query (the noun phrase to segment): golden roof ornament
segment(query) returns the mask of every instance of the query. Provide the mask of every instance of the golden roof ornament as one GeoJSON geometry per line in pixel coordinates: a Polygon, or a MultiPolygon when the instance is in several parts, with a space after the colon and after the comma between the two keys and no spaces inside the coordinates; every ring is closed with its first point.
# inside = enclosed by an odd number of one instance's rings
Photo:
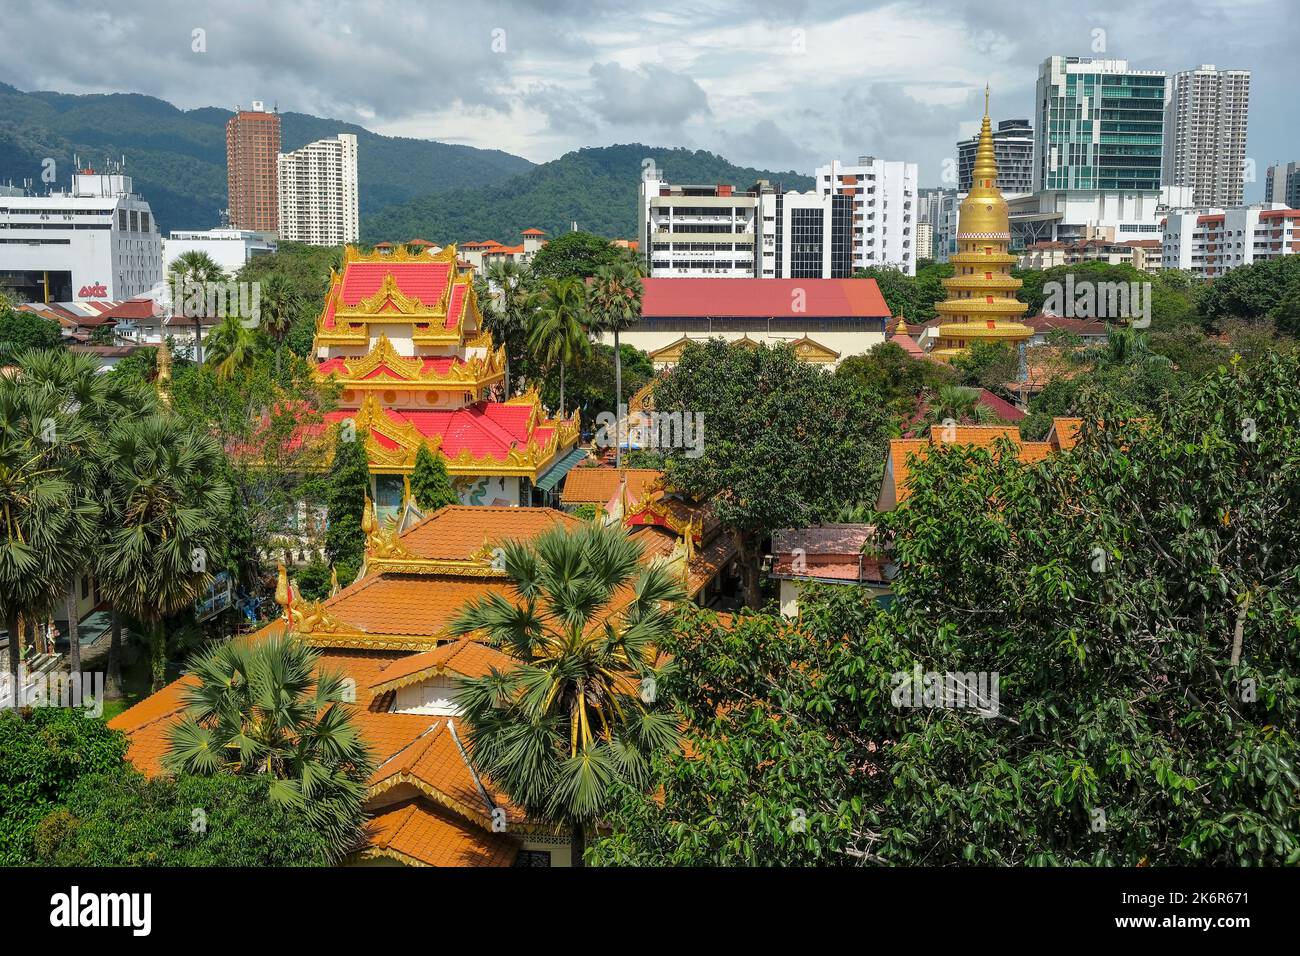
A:
{"type": "Polygon", "coordinates": [[[332,565],[331,568],[330,595],[331,597],[337,594],[341,590],[338,578],[337,567],[332,565]]]}
{"type": "Polygon", "coordinates": [[[289,603],[290,595],[288,579],[286,566],[282,560],[277,563],[277,584],[275,594],[275,602],[282,608],[286,609],[286,614],[289,603]]]}
{"type": "Polygon", "coordinates": [[[155,389],[159,399],[166,406],[171,407],[170,389],[172,382],[172,355],[165,335],[158,347],[156,355],[157,370],[155,380],[155,389]]]}

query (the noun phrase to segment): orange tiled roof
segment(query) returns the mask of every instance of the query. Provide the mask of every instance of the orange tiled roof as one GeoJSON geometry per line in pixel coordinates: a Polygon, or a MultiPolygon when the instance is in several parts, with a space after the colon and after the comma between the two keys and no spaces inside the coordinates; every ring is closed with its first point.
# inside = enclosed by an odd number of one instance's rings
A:
{"type": "Polygon", "coordinates": [[[504,834],[487,833],[458,819],[452,814],[423,800],[413,799],[384,808],[374,816],[369,826],[370,847],[361,853],[362,858],[388,857],[410,865],[452,867],[511,866],[518,852],[518,842],[504,834]]]}
{"type": "Polygon", "coordinates": [[[466,604],[489,593],[514,594],[513,589],[505,579],[409,575],[383,573],[368,575],[321,605],[345,627],[335,632],[314,632],[305,636],[311,643],[321,646],[347,647],[356,645],[359,635],[373,635],[375,639],[366,645],[427,650],[435,642],[450,639],[449,626],[466,604]]]}
{"type": "Polygon", "coordinates": [[[910,471],[908,460],[910,456],[924,456],[936,444],[951,444],[993,449],[1001,439],[1010,440],[1017,450],[1017,459],[1027,464],[1044,460],[1054,449],[1048,442],[1022,442],[1016,426],[994,426],[960,425],[952,427],[950,431],[939,425],[932,425],[928,439],[893,439],[890,443],[880,497],[877,506],[878,510],[890,510],[905,500],[909,493],[908,482],[910,471]]]}
{"type": "Polygon", "coordinates": [[[371,688],[377,694],[422,681],[434,676],[449,673],[471,678],[486,676],[491,670],[504,671],[514,666],[515,662],[513,658],[491,647],[466,638],[446,644],[433,650],[407,656],[384,666],[371,688]]]}
{"type": "Polygon", "coordinates": [[[549,508],[508,507],[449,505],[434,512],[405,532],[399,540],[405,548],[423,558],[435,560],[469,560],[487,544],[491,546],[510,539],[530,540],[559,524],[574,528],[581,526],[581,521],[564,512],[549,508]]]}
{"type": "Polygon", "coordinates": [[[588,503],[605,505],[619,492],[621,481],[626,478],[629,498],[638,501],[642,499],[647,488],[663,477],[663,472],[655,469],[592,467],[579,467],[571,470],[565,478],[565,485],[561,499],[563,504],[575,504],[588,503]]]}
{"type": "Polygon", "coordinates": [[[1049,433],[1046,440],[1055,450],[1069,451],[1077,444],[1078,436],[1083,422],[1083,418],[1063,417],[1054,417],[1052,428],[1049,433]]]}

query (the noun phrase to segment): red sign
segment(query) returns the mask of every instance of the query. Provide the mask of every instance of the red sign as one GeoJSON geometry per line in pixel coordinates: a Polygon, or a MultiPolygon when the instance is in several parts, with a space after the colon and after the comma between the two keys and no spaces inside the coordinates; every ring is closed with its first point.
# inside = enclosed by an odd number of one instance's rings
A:
{"type": "Polygon", "coordinates": [[[79,297],[84,298],[107,298],[107,289],[101,282],[96,284],[83,286],[78,293],[79,297]]]}

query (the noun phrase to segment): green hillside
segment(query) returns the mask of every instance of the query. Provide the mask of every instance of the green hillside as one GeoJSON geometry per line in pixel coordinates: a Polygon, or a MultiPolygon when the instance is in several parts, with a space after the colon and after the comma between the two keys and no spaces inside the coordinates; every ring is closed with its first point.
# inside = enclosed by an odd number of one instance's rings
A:
{"type": "Polygon", "coordinates": [[[538,166],[503,183],[422,196],[362,218],[362,232],[364,241],[403,240],[419,236],[440,242],[491,239],[507,243],[515,242],[522,228],[539,227],[552,235],[567,230],[575,219],[581,229],[608,237],[634,237],[638,186],[644,159],[651,158],[664,177],[673,183],[728,183],[744,189],[760,178],[784,185],[788,189],[808,190],[814,186],[813,177],[792,172],[774,172],[736,166],[709,152],[630,144],[596,148],[584,148],[538,166]]]}
{"type": "MultiPolygon", "coordinates": [[[[124,155],[138,191],[149,200],[162,230],[217,226],[218,211],[226,205],[225,125],[233,111],[211,107],[183,111],[162,100],[137,94],[74,95],[49,92],[24,92],[0,83],[0,183],[40,180],[43,158],[56,160],[59,185],[67,186],[74,154],[84,163],[98,164],[124,155]]],[[[340,132],[356,133],[359,141],[359,200],[363,217],[418,196],[497,183],[533,168],[531,161],[500,151],[374,134],[358,126],[298,113],[282,113],[282,148],[287,151],[340,132]]]]}

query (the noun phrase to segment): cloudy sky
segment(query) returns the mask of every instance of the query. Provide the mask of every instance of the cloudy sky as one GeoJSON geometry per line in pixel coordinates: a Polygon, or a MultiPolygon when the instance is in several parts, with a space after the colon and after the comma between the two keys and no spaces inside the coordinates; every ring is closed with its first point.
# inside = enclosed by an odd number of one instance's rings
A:
{"type": "Polygon", "coordinates": [[[1037,65],[1049,54],[1111,56],[1143,69],[1180,70],[1206,63],[1253,70],[1248,151],[1259,172],[1246,197],[1259,198],[1267,164],[1300,158],[1300,97],[1296,97],[1300,5],[1291,0],[985,0],[981,2],[840,0],[498,0],[332,2],[328,0],[116,1],[110,13],[99,0],[0,0],[0,19],[9,38],[0,61],[0,79],[24,90],[148,93],[185,108],[213,105],[231,108],[258,98],[290,110],[353,121],[383,133],[501,148],[541,163],[579,146],[634,142],[709,149],[745,165],[810,172],[819,163],[866,154],[919,162],[922,185],[939,185],[956,139],[977,129],[984,83],[991,84],[993,119],[1031,116],[1037,65]]]}

